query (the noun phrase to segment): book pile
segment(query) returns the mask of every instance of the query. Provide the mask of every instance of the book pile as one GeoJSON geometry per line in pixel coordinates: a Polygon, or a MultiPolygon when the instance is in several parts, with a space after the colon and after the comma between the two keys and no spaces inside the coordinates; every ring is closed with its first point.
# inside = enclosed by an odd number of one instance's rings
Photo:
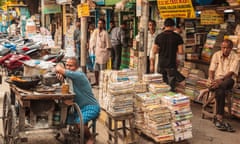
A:
{"type": "Polygon", "coordinates": [[[152,74],[144,74],[143,77],[143,81],[147,83],[147,84],[152,83],[159,83],[163,82],[162,74],[156,73],[152,74]]]}
{"type": "Polygon", "coordinates": [[[232,115],[236,116],[236,117],[240,118],[240,89],[234,89],[233,91],[232,106],[232,115]]]}
{"type": "Polygon", "coordinates": [[[134,88],[136,80],[138,79],[137,72],[133,70],[118,70],[120,71],[112,70],[103,70],[105,71],[101,71],[100,75],[99,96],[99,101],[101,108],[102,108],[107,111],[113,115],[116,115],[133,112],[133,97],[135,93],[135,88],[134,88]]]}
{"type": "Polygon", "coordinates": [[[179,141],[187,139],[192,138],[192,124],[190,120],[190,119],[192,116],[192,112],[190,106],[190,101],[188,97],[182,94],[178,94],[172,95],[173,94],[169,95],[163,96],[161,100],[163,104],[165,104],[170,110],[172,114],[172,128],[174,132],[175,141],[179,141]]]}
{"type": "Polygon", "coordinates": [[[139,93],[135,95],[134,104],[134,110],[135,120],[135,124],[136,128],[141,129],[139,130],[145,129],[144,120],[144,113],[146,109],[143,108],[153,105],[160,105],[160,96],[152,93],[151,92],[147,92],[145,93],[139,93]]]}
{"type": "Polygon", "coordinates": [[[200,79],[206,78],[205,77],[205,76],[204,72],[198,69],[191,69],[188,76],[186,78],[185,93],[187,95],[193,100],[195,100],[198,95],[199,95],[199,91],[199,90],[201,90],[196,87],[200,79]]]}
{"type": "Polygon", "coordinates": [[[174,135],[172,130],[171,119],[172,119],[170,110],[165,106],[158,104],[154,104],[156,105],[150,105],[144,108],[144,123],[145,127],[143,130],[144,133],[152,138],[157,142],[164,142],[173,141],[174,139],[174,135]]]}
{"type": "Polygon", "coordinates": [[[149,91],[153,93],[161,93],[170,91],[171,87],[165,83],[163,82],[161,83],[150,83],[149,86],[149,91]]]}
{"type": "Polygon", "coordinates": [[[201,59],[205,61],[209,62],[214,51],[214,49],[218,36],[220,32],[220,30],[218,29],[211,29],[211,31],[207,34],[207,38],[205,43],[204,46],[204,47],[201,54],[201,59]]]}
{"type": "Polygon", "coordinates": [[[119,115],[127,113],[132,113],[133,111],[133,98],[135,93],[134,92],[134,86],[133,82],[128,81],[124,81],[122,82],[117,82],[109,83],[108,91],[107,95],[108,103],[107,108],[106,110],[113,115],[119,115]]]}

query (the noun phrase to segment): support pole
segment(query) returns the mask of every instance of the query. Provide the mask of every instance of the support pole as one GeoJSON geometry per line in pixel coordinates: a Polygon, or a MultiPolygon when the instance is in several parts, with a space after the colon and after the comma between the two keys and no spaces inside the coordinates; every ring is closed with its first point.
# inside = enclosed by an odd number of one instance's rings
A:
{"type": "Polygon", "coordinates": [[[45,27],[45,21],[44,8],[44,0],[41,0],[41,23],[42,27],[45,27]]]}
{"type": "Polygon", "coordinates": [[[139,80],[141,80],[143,73],[144,75],[147,71],[146,72],[147,56],[147,51],[148,35],[148,23],[149,9],[149,5],[148,0],[143,0],[141,1],[142,5],[142,10],[140,18],[140,28],[139,32],[140,40],[140,46],[138,64],[138,70],[139,80]]]}
{"type": "MultiPolygon", "coordinates": [[[[87,17],[81,17],[81,63],[82,71],[85,73],[87,73],[86,66],[86,53],[87,55],[86,51],[87,47],[86,49],[87,41],[87,17]]],[[[82,4],[86,2],[86,0],[81,0],[81,2],[82,4]]]]}

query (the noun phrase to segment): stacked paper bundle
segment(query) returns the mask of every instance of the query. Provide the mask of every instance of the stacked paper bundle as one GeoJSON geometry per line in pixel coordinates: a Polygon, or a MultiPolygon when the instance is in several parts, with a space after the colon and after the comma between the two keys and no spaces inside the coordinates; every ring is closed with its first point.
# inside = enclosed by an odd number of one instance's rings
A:
{"type": "Polygon", "coordinates": [[[122,70],[113,70],[111,71],[110,80],[113,82],[118,82],[130,80],[131,81],[135,81],[135,83],[138,79],[138,75],[137,70],[133,69],[126,69],[122,70]]]}
{"type": "Polygon", "coordinates": [[[163,74],[155,73],[153,74],[144,74],[143,77],[143,81],[147,83],[154,83],[152,82],[156,83],[160,83],[163,82],[162,75],[163,74]]]}
{"type": "Polygon", "coordinates": [[[108,105],[109,105],[108,102],[109,102],[108,99],[107,95],[108,93],[108,84],[110,80],[110,78],[112,71],[110,70],[103,70],[105,71],[101,71],[100,75],[99,88],[99,100],[98,98],[101,108],[102,108],[106,110],[108,105]]]}
{"type": "Polygon", "coordinates": [[[232,114],[235,116],[240,118],[240,89],[234,89],[233,92],[232,107],[232,114]]]}
{"type": "Polygon", "coordinates": [[[176,94],[173,96],[171,95],[167,96],[163,96],[161,100],[162,100],[162,103],[166,105],[170,110],[171,111],[173,120],[172,121],[172,127],[174,132],[175,140],[176,141],[192,138],[192,125],[190,120],[189,120],[192,116],[192,112],[190,106],[190,101],[188,97],[182,94],[176,94]]]}
{"type": "Polygon", "coordinates": [[[191,69],[189,74],[188,77],[186,77],[185,93],[187,95],[193,100],[195,100],[199,94],[200,89],[196,87],[198,84],[199,80],[201,80],[205,78],[205,76],[204,72],[198,69],[191,69]]]}
{"type": "Polygon", "coordinates": [[[108,97],[109,104],[107,107],[107,111],[113,115],[118,115],[128,113],[132,113],[133,111],[133,103],[134,89],[134,85],[132,82],[128,81],[125,81],[121,82],[117,82],[109,83],[108,90],[107,98],[108,97]]]}
{"type": "Polygon", "coordinates": [[[171,121],[171,113],[167,107],[159,104],[154,104],[156,105],[150,105],[144,108],[145,109],[144,116],[144,121],[145,129],[143,129],[143,132],[147,135],[154,139],[157,142],[162,142],[173,141],[174,139],[174,135],[172,130],[171,121]]]}
{"type": "Polygon", "coordinates": [[[147,83],[143,82],[136,82],[134,85],[134,89],[136,93],[143,93],[147,92],[148,88],[147,90],[147,83]]]}
{"type": "MultiPolygon", "coordinates": [[[[111,83],[120,82],[128,81],[131,82],[136,82],[138,78],[137,71],[133,69],[127,69],[123,70],[118,70],[120,71],[112,70],[107,70],[101,71],[100,75],[99,92],[99,102],[102,108],[106,110],[107,110],[110,104],[110,98],[108,98],[112,96],[113,95],[109,93],[109,85],[111,85],[111,83]]],[[[118,91],[116,91],[117,94],[121,93],[118,91]]],[[[132,91],[135,89],[131,90],[132,91]]],[[[114,93],[113,91],[112,93],[114,93]]],[[[123,92],[124,94],[124,91],[123,92]]]]}
{"type": "Polygon", "coordinates": [[[153,93],[161,93],[170,91],[170,86],[163,82],[161,83],[150,83],[149,86],[149,91],[153,93]]]}
{"type": "Polygon", "coordinates": [[[155,105],[160,105],[160,96],[149,92],[145,93],[139,93],[135,95],[134,104],[134,110],[135,120],[135,124],[136,128],[140,129],[144,129],[145,128],[144,121],[144,114],[145,110],[144,108],[148,106],[154,105],[157,104],[155,105]]]}

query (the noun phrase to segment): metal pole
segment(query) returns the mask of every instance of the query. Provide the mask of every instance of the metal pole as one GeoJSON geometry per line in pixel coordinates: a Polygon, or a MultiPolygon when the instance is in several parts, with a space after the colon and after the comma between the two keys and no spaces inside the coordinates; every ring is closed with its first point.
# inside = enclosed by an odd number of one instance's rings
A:
{"type": "MultiPolygon", "coordinates": [[[[82,70],[85,74],[87,72],[86,67],[86,52],[87,36],[87,17],[81,17],[81,64],[82,70]]],[[[82,4],[86,2],[86,0],[81,0],[81,2],[82,4]]]]}
{"type": "Polygon", "coordinates": [[[41,0],[41,10],[42,8],[41,13],[41,23],[42,27],[45,27],[45,23],[44,12],[44,0],[41,0]]]}
{"type": "Polygon", "coordinates": [[[145,22],[144,25],[143,30],[144,28],[144,64],[143,68],[145,73],[147,72],[146,68],[147,60],[147,53],[148,37],[148,22],[149,18],[148,20],[149,14],[149,4],[148,0],[144,0],[143,3],[144,1],[143,8],[143,21],[145,22]]]}

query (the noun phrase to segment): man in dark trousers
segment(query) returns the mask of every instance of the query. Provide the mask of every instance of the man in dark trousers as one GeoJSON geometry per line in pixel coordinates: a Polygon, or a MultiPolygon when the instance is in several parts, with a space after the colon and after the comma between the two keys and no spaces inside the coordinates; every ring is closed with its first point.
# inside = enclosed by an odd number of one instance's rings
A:
{"type": "Polygon", "coordinates": [[[128,46],[128,44],[126,36],[126,29],[127,25],[125,21],[122,22],[120,27],[114,27],[111,32],[111,36],[112,52],[112,69],[119,70],[120,68],[121,62],[121,58],[122,48],[127,48],[128,46]]]}
{"type": "Polygon", "coordinates": [[[227,131],[231,132],[235,131],[231,126],[229,123],[225,123],[223,122],[223,118],[225,102],[226,92],[232,89],[236,80],[237,74],[238,76],[239,66],[239,60],[238,55],[234,52],[232,50],[233,46],[233,42],[230,40],[226,39],[222,42],[221,46],[221,50],[217,52],[215,52],[211,60],[211,63],[209,68],[209,72],[210,90],[214,90],[215,92],[216,102],[217,106],[216,113],[216,117],[214,120],[216,128],[223,131],[227,131]]]}
{"type": "Polygon", "coordinates": [[[158,72],[162,74],[164,82],[165,82],[171,86],[171,91],[175,91],[176,80],[177,68],[177,55],[180,55],[184,54],[183,47],[183,41],[182,37],[178,34],[174,32],[175,27],[175,23],[173,19],[169,18],[165,20],[164,25],[164,31],[158,35],[156,36],[154,44],[152,50],[153,57],[151,58],[150,65],[150,72],[154,72],[155,59],[154,55],[158,53],[159,57],[158,68],[158,72]]]}

